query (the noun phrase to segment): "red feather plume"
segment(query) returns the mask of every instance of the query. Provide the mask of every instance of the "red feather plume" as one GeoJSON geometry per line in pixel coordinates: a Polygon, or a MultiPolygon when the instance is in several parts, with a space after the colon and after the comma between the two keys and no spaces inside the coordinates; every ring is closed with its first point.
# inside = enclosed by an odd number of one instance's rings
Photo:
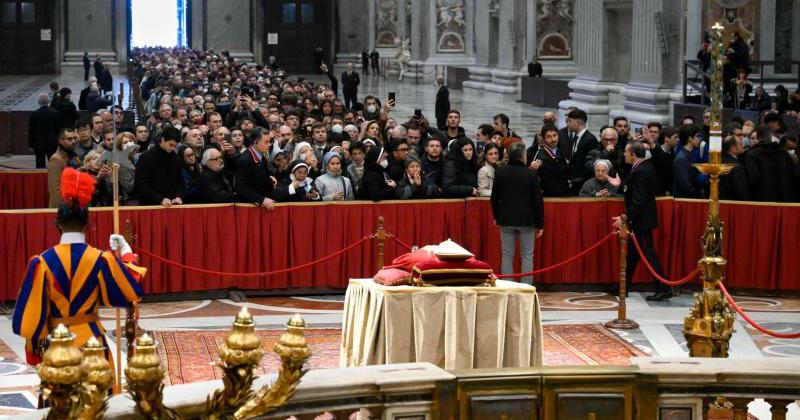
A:
{"type": "Polygon", "coordinates": [[[80,208],[84,208],[90,203],[95,190],[96,179],[88,173],[83,173],[71,168],[67,168],[62,172],[61,179],[61,195],[65,202],[70,206],[76,205],[80,208]]]}

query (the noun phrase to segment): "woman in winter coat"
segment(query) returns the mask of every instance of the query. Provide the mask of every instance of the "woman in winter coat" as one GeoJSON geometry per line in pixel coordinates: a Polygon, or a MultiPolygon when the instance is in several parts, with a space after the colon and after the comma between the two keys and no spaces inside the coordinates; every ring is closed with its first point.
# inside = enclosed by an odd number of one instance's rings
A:
{"type": "Polygon", "coordinates": [[[443,193],[441,189],[422,174],[422,167],[419,159],[413,156],[409,156],[405,162],[405,172],[403,178],[398,184],[396,188],[395,194],[398,199],[423,199],[440,197],[443,193]]]}
{"type": "Polygon", "coordinates": [[[442,188],[446,197],[459,198],[473,197],[478,195],[477,184],[477,162],[472,141],[467,138],[461,138],[450,146],[446,161],[443,168],[442,179],[442,188]]]}
{"type": "Polygon", "coordinates": [[[315,185],[323,200],[329,201],[354,200],[354,192],[350,180],[342,175],[343,170],[342,163],[342,158],[340,154],[332,151],[325,154],[323,158],[323,167],[325,171],[322,175],[315,180],[315,185]]]}
{"type": "Polygon", "coordinates": [[[289,176],[283,179],[277,188],[274,192],[275,200],[279,202],[296,202],[317,201],[321,199],[320,193],[316,190],[313,179],[308,176],[310,166],[301,160],[297,160],[292,163],[289,176]]]}
{"type": "Polygon", "coordinates": [[[479,169],[477,177],[478,193],[480,197],[490,197],[492,192],[495,170],[500,159],[500,149],[498,145],[493,143],[488,143],[484,148],[483,152],[484,156],[484,165],[479,169]]]}

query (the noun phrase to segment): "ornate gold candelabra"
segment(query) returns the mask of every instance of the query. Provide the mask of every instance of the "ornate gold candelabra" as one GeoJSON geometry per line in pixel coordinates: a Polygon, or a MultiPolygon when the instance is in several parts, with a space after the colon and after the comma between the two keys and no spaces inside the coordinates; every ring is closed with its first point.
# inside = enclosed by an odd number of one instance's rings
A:
{"type": "MultiPolygon", "coordinates": [[[[220,348],[220,366],[224,374],[224,388],[207,397],[203,418],[216,419],[232,418],[241,419],[262,416],[279,408],[293,395],[304,373],[303,366],[311,354],[304,335],[305,321],[297,314],[287,322],[287,330],[273,348],[282,361],[277,380],[270,386],[265,386],[253,393],[252,386],[257,368],[263,356],[260,339],[256,333],[254,319],[244,307],[235,319],[232,330],[220,348]]],[[[46,419],[100,419],[104,417],[108,398],[108,391],[114,382],[111,364],[105,357],[105,349],[97,339],[91,338],[80,351],[74,344],[74,336],[62,324],[49,334],[50,345],[44,354],[43,361],[37,368],[41,381],[42,398],[51,405],[46,419]]],[[[154,340],[149,334],[145,334],[135,340],[135,351],[125,370],[127,390],[134,401],[136,414],[154,420],[184,418],[180,413],[165,406],[163,402],[163,381],[165,374],[154,340]]],[[[186,413],[193,416],[199,413],[186,413]]]]}
{"type": "Polygon", "coordinates": [[[82,400],[81,393],[81,381],[83,374],[82,364],[83,360],[83,355],[79,349],[73,345],[75,337],[63,324],[59,324],[49,335],[50,345],[43,355],[43,359],[36,369],[41,380],[41,392],[43,400],[48,402],[51,407],[45,419],[51,420],[58,419],[76,419],[80,413],[82,400]]]}
{"type": "Polygon", "coordinates": [[[287,322],[287,332],[282,335],[274,347],[275,352],[280,356],[282,363],[279,372],[278,377],[271,387],[264,386],[244,405],[235,412],[234,418],[242,419],[260,416],[273,411],[283,404],[293,395],[300,380],[305,373],[302,368],[306,360],[311,356],[304,334],[305,322],[299,315],[295,315],[287,322]]]}
{"type": "Polygon", "coordinates": [[[710,192],[707,227],[702,237],[703,258],[699,262],[704,285],[702,293],[694,295],[694,305],[690,313],[684,320],[684,334],[692,357],[727,357],[730,337],[733,333],[734,315],[717,284],[723,279],[723,271],[727,263],[722,254],[723,232],[723,224],[720,218],[718,185],[720,176],[733,170],[733,165],[721,164],[721,136],[722,58],[724,54],[722,37],[723,27],[718,23],[712,27],[712,53],[716,64],[711,82],[711,122],[709,163],[694,165],[703,173],[710,176],[710,192]]]}
{"type": "Polygon", "coordinates": [[[113,372],[109,363],[105,356],[105,349],[101,343],[95,337],[91,337],[81,349],[84,357],[82,362],[83,376],[82,394],[83,398],[83,409],[80,418],[85,420],[96,419],[102,419],[106,409],[106,398],[114,380],[113,372]]]}
{"type": "Polygon", "coordinates": [[[223,377],[224,389],[215,391],[213,395],[208,397],[206,405],[206,413],[209,419],[218,419],[223,417],[226,413],[244,405],[253,395],[251,388],[255,376],[255,372],[263,356],[260,339],[255,332],[255,324],[252,316],[248,313],[247,308],[243,307],[235,319],[232,332],[228,335],[219,350],[220,361],[219,366],[223,371],[223,377]]]}
{"type": "Polygon", "coordinates": [[[163,379],[165,375],[160,359],[157,353],[156,343],[149,334],[144,334],[136,340],[135,352],[125,370],[126,384],[127,389],[136,404],[135,410],[139,414],[149,419],[175,419],[182,418],[175,412],[163,405],[163,379]]]}

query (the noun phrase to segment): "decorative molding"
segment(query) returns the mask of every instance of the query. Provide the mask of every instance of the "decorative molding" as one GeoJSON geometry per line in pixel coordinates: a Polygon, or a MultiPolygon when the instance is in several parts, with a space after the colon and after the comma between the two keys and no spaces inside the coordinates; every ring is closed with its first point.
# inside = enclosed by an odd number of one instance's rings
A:
{"type": "Polygon", "coordinates": [[[437,0],[436,7],[437,52],[464,52],[466,49],[466,32],[465,9],[464,0],[437,0]]]}
{"type": "Polygon", "coordinates": [[[573,13],[573,0],[538,0],[536,11],[536,34],[539,41],[536,55],[542,59],[572,59],[573,28],[575,20],[573,13]]]}
{"type": "Polygon", "coordinates": [[[398,34],[397,19],[398,21],[398,4],[397,0],[376,0],[375,33],[375,45],[378,47],[394,47],[394,40],[398,34]]]}

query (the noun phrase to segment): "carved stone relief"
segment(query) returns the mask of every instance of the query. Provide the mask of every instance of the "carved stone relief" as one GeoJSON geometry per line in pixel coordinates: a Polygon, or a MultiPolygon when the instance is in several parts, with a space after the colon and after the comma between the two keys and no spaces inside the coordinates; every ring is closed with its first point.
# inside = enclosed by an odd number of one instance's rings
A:
{"type": "Polygon", "coordinates": [[[465,42],[466,26],[465,17],[464,0],[437,0],[436,5],[437,48],[437,52],[465,52],[465,42]]]}
{"type": "Polygon", "coordinates": [[[397,0],[376,0],[376,17],[375,21],[376,25],[376,36],[375,45],[378,47],[394,47],[394,40],[397,35],[397,21],[398,17],[397,8],[397,0]]]}
{"type": "Polygon", "coordinates": [[[537,40],[539,41],[537,51],[537,57],[544,59],[568,59],[572,58],[573,29],[574,20],[573,13],[573,0],[537,0],[537,40]]]}

